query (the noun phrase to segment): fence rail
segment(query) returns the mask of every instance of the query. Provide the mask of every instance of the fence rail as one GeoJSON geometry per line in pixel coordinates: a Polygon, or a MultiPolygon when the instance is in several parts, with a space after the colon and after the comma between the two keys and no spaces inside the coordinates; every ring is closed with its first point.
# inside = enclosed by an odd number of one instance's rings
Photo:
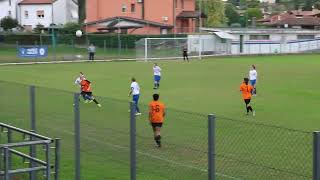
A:
{"type": "Polygon", "coordinates": [[[42,171],[45,175],[45,180],[50,180],[52,175],[51,176],[51,171],[55,174],[53,179],[58,180],[59,176],[60,144],[60,139],[56,139],[54,140],[45,136],[38,134],[9,125],[8,124],[0,123],[1,130],[1,134],[5,133],[5,137],[6,141],[0,145],[0,149],[1,155],[0,161],[3,162],[3,165],[0,164],[0,177],[5,180],[9,180],[14,178],[16,174],[20,174],[27,175],[24,173],[29,173],[29,179],[33,180],[37,179],[37,173],[42,171]],[[24,163],[17,163],[14,167],[15,159],[21,158],[24,162],[28,162],[29,167],[24,166],[24,163]],[[54,155],[54,165],[52,165],[50,160],[51,156],[50,149],[55,148],[54,155]],[[45,146],[44,151],[45,152],[39,151],[37,156],[35,152],[39,150],[39,146],[45,146]],[[17,137],[22,136],[22,140],[17,137]],[[56,146],[52,146],[53,142],[56,146]],[[28,151],[29,155],[25,152],[28,151]],[[53,171],[50,169],[54,169],[53,171]]]}

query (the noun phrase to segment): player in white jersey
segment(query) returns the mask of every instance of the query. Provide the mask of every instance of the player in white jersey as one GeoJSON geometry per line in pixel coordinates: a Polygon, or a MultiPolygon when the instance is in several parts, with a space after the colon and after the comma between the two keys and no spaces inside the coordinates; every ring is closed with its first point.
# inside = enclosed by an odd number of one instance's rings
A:
{"type": "Polygon", "coordinates": [[[158,89],[160,85],[161,75],[161,69],[157,64],[156,62],[153,67],[154,79],[154,89],[158,89]]]}
{"type": "Polygon", "coordinates": [[[136,112],[135,112],[136,114],[134,115],[141,115],[138,105],[140,94],[140,88],[138,83],[137,83],[135,78],[132,78],[131,80],[130,91],[128,96],[131,96],[132,94],[132,101],[135,103],[136,107],[136,112]]]}
{"type": "MultiPolygon", "coordinates": [[[[83,73],[81,71],[79,77],[78,76],[74,83],[80,87],[80,94],[81,92],[81,84],[80,84],[82,80],[86,80],[86,79],[83,73]]],[[[87,98],[84,96],[83,95],[83,99],[86,101],[84,102],[88,102],[87,98]]]]}
{"type": "Polygon", "coordinates": [[[252,93],[254,97],[255,95],[256,97],[257,89],[256,91],[256,86],[258,74],[256,70],[256,69],[255,65],[252,65],[252,67],[249,72],[249,78],[251,86],[254,88],[252,93]]]}
{"type": "Polygon", "coordinates": [[[77,85],[82,86],[80,85],[81,79],[85,79],[84,75],[81,71],[79,77],[78,76],[74,83],[77,85]]]}

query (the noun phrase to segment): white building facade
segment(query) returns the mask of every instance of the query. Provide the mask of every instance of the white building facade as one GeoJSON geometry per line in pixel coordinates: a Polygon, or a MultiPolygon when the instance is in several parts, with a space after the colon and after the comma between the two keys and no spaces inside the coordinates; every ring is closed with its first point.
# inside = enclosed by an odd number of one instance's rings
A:
{"type": "Polygon", "coordinates": [[[47,27],[51,24],[62,25],[68,22],[78,22],[78,5],[77,0],[0,0],[0,19],[5,18],[3,17],[9,16],[13,18],[18,20],[19,24],[24,27],[28,30],[35,28],[39,24],[44,25],[42,26],[47,27]]]}
{"type": "Polygon", "coordinates": [[[203,28],[202,31],[207,32],[213,36],[216,43],[213,43],[217,46],[224,47],[223,50],[216,51],[217,47],[212,47],[211,51],[216,54],[220,53],[221,54],[265,54],[288,53],[296,53],[315,50],[320,50],[320,30],[293,29],[251,29],[237,28],[233,29],[223,28],[203,28]]]}
{"type": "Polygon", "coordinates": [[[42,25],[45,27],[47,27],[51,25],[49,24],[53,24],[53,5],[52,3],[44,4],[24,4],[20,3],[19,6],[19,23],[27,30],[31,30],[37,26],[38,24],[42,25]]]}
{"type": "Polygon", "coordinates": [[[276,0],[260,0],[260,2],[268,3],[272,4],[276,2],[276,0]]]}
{"type": "Polygon", "coordinates": [[[76,0],[58,0],[53,3],[53,23],[57,25],[62,25],[68,22],[77,22],[79,18],[78,13],[78,4],[76,0]]]}
{"type": "Polygon", "coordinates": [[[18,3],[22,0],[0,0],[0,19],[1,19],[8,16],[12,17],[13,19],[17,19],[17,13],[18,3]]]}

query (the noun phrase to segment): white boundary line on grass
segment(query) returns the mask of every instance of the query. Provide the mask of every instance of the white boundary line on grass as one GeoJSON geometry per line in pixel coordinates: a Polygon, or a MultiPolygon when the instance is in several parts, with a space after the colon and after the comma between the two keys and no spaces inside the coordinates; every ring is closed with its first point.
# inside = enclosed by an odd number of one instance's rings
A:
{"type": "MultiPolygon", "coordinates": [[[[55,64],[74,63],[94,62],[107,62],[126,61],[136,61],[143,62],[147,61],[148,62],[154,60],[171,60],[169,61],[176,60],[180,60],[184,58],[182,57],[178,56],[180,57],[168,57],[152,58],[148,58],[147,60],[143,58],[132,58],[114,59],[114,58],[106,60],[93,60],[95,61],[87,60],[73,60],[53,61],[46,61],[30,62],[26,62],[6,63],[0,63],[0,66],[19,65],[25,65],[44,64],[55,64]]],[[[214,57],[232,57],[251,56],[274,56],[274,54],[216,54],[212,55],[202,55],[201,58],[214,57]]],[[[275,54],[280,56],[287,55],[294,55],[305,54],[307,53],[302,53],[296,52],[298,53],[291,53],[275,54]]],[[[193,58],[197,60],[199,60],[199,56],[189,56],[189,58],[193,58]]]]}
{"type": "MultiPolygon", "coordinates": [[[[94,62],[107,62],[126,61],[141,61],[145,62],[146,61],[148,62],[154,60],[180,60],[184,58],[182,57],[178,56],[180,57],[172,57],[148,58],[147,60],[144,58],[132,58],[114,59],[114,58],[106,60],[93,60],[95,61],[87,60],[73,60],[53,61],[46,61],[30,62],[26,62],[6,63],[0,63],[0,66],[19,65],[25,65],[44,64],[55,64],[74,63],[94,62]]],[[[275,54],[216,54],[212,55],[202,55],[201,58],[212,57],[232,57],[251,56],[272,56],[275,54]]],[[[304,54],[306,53],[302,53],[296,52],[298,53],[290,53],[276,54],[279,55],[289,55],[304,54]]],[[[189,58],[193,58],[199,60],[199,56],[189,56],[189,58]]]]}
{"type": "MultiPolygon", "coordinates": [[[[184,163],[181,163],[157,156],[153,155],[152,154],[139,151],[136,151],[137,153],[141,155],[150,157],[156,159],[164,161],[175,165],[192,169],[198,170],[202,172],[207,172],[207,169],[204,169],[193,166],[182,164],[184,163]]],[[[129,148],[124,146],[114,144],[110,143],[109,143],[92,138],[88,137],[84,137],[84,139],[86,139],[90,141],[94,141],[98,143],[107,145],[115,148],[129,150],[129,148]]],[[[241,180],[243,179],[239,178],[224,174],[218,172],[214,173],[219,176],[235,180],[241,180]]],[[[50,128],[58,131],[63,132],[67,134],[74,135],[74,134],[75,133],[64,130],[59,130],[55,128],[50,128]]]]}
{"type": "MultiPolygon", "coordinates": [[[[45,64],[56,64],[75,63],[96,62],[108,62],[127,61],[135,61],[144,62],[147,60],[143,58],[125,58],[123,59],[117,59],[99,60],[93,60],[95,61],[89,60],[72,60],[54,61],[46,61],[28,62],[24,62],[6,63],[0,63],[0,66],[19,65],[26,65],[45,64]]],[[[161,58],[161,57],[159,58],[148,58],[147,61],[148,62],[155,60],[171,60],[169,61],[176,60],[180,60],[184,58],[182,57],[165,57],[161,58]]],[[[216,55],[204,55],[201,57],[218,57],[229,56],[233,56],[235,55],[218,54],[216,55]]],[[[199,56],[189,56],[189,58],[193,58],[197,60],[198,60],[199,56]]]]}
{"type": "MultiPolygon", "coordinates": [[[[55,61],[46,61],[28,62],[24,62],[6,63],[0,63],[0,66],[21,65],[27,65],[46,64],[57,64],[76,63],[84,63],[104,62],[115,62],[120,61],[118,62],[125,61],[132,61],[145,62],[145,59],[141,58],[129,58],[127,59],[117,59],[99,60],[93,60],[95,61],[87,60],[73,60],[55,61]]],[[[181,57],[166,57],[164,58],[148,58],[147,62],[149,62],[153,60],[171,60],[169,61],[175,60],[179,60],[183,58],[181,57]]],[[[197,57],[195,56],[188,56],[191,58],[197,57]]]]}

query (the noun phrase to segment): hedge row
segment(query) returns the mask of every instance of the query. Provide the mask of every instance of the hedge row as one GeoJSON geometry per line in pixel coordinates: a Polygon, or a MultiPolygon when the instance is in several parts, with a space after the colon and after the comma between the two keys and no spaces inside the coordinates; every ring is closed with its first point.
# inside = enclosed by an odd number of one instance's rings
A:
{"type": "MultiPolygon", "coordinates": [[[[118,34],[91,34],[85,37],[85,35],[79,38],[74,35],[57,35],[56,39],[56,43],[58,44],[75,45],[73,44],[82,45],[87,45],[87,39],[90,43],[94,43],[96,46],[103,47],[105,46],[109,48],[118,48],[119,46],[127,48],[135,48],[135,43],[141,39],[146,38],[162,38],[183,37],[187,36],[182,34],[172,35],[174,34],[166,35],[133,35],[121,34],[119,37],[118,34]]],[[[41,44],[46,45],[50,45],[52,41],[52,37],[50,35],[32,34],[25,34],[21,35],[15,34],[0,34],[0,43],[11,44],[28,45],[41,44]]]]}

